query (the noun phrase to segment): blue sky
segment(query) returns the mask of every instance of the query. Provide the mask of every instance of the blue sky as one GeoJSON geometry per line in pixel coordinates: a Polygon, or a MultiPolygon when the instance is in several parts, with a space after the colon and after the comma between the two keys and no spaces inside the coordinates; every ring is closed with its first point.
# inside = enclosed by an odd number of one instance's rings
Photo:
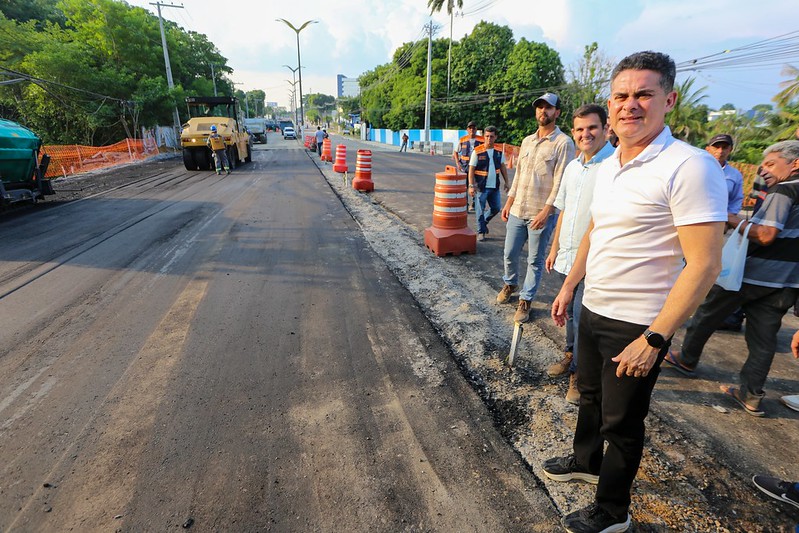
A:
{"type": "MultiPolygon", "coordinates": [[[[335,95],[337,73],[354,77],[390,60],[394,50],[404,42],[417,40],[430,17],[425,0],[351,0],[336,2],[329,0],[296,0],[292,2],[268,2],[261,0],[182,0],[183,9],[163,8],[163,15],[186,29],[204,33],[215,43],[234,69],[233,78],[243,90],[260,89],[267,91],[267,99],[287,106],[292,74],[283,64],[297,66],[296,34],[275,18],[285,18],[298,26],[309,19],[318,20],[300,33],[304,93],[319,92],[335,95]]],[[[576,0],[464,0],[463,13],[453,18],[452,30],[454,40],[468,34],[480,19],[511,27],[515,37],[544,42],[559,52],[565,68],[577,61],[585,45],[595,40],[604,54],[617,60],[634,51],[650,49],[668,53],[679,63],[799,30],[799,23],[785,0],[576,0]]],[[[708,69],[692,74],[697,77],[695,87],[707,86],[706,104],[715,109],[728,101],[745,110],[758,103],[769,103],[785,77],[779,74],[786,62],[799,66],[799,50],[779,59],[727,69],[708,69]]],[[[436,37],[450,37],[450,17],[444,13],[431,17],[441,27],[436,37]]],[[[149,0],[127,0],[129,4],[155,11],[149,0]]]]}

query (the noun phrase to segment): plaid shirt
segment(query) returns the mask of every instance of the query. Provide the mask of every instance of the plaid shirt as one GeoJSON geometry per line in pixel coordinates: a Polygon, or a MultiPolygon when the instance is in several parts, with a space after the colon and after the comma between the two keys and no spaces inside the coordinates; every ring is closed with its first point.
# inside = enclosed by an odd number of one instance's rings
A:
{"type": "Polygon", "coordinates": [[[515,176],[508,195],[514,198],[510,213],[523,220],[531,220],[547,205],[554,205],[564,170],[567,165],[575,156],[575,148],[572,139],[563,133],[559,128],[555,127],[554,131],[549,135],[539,139],[537,133],[527,136],[521,143],[515,176]]]}

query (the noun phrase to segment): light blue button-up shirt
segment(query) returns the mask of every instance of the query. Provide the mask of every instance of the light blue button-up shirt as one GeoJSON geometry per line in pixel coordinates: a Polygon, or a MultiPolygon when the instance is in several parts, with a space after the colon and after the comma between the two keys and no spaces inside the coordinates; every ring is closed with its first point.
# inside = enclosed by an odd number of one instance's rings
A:
{"type": "Polygon", "coordinates": [[[727,185],[728,195],[728,213],[736,215],[742,210],[743,197],[743,178],[741,172],[727,163],[722,167],[727,185]]]}
{"type": "Polygon", "coordinates": [[[596,171],[601,162],[614,153],[614,147],[608,142],[586,163],[582,154],[566,166],[554,206],[563,212],[556,259],[554,268],[557,272],[567,275],[573,266],[579,246],[591,220],[590,207],[593,195],[596,171]]]}

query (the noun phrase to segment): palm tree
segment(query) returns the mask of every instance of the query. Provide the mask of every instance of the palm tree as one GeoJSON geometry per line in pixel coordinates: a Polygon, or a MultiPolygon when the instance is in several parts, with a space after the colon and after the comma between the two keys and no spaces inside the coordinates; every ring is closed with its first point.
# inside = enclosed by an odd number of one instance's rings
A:
{"type": "Polygon", "coordinates": [[[799,70],[797,67],[790,65],[786,65],[781,72],[781,75],[790,77],[791,79],[780,83],[780,87],[784,88],[772,99],[782,108],[787,106],[791,103],[799,96],[799,70]]]}
{"type": "MultiPolygon", "coordinates": [[[[450,16],[450,33],[448,53],[447,80],[447,103],[450,95],[451,75],[451,62],[452,40],[454,16],[453,10],[456,0],[446,0],[447,4],[447,12],[450,16]]],[[[428,0],[428,5],[431,9],[431,15],[435,12],[440,12],[443,7],[445,0],[428,0]]],[[[463,0],[457,0],[457,5],[459,10],[463,8],[463,0]]]]}
{"type": "Polygon", "coordinates": [[[673,109],[666,115],[666,121],[675,137],[693,144],[700,140],[704,137],[704,131],[707,120],[707,108],[699,103],[707,97],[705,93],[708,87],[701,87],[694,91],[693,86],[696,78],[690,77],[675,87],[677,99],[673,109]]]}
{"type": "MultiPolygon", "coordinates": [[[[456,0],[428,0],[428,5],[431,9],[431,14],[435,12],[440,12],[444,5],[445,1],[447,2],[447,13],[452,15],[454,6],[456,0]]],[[[458,9],[463,9],[463,0],[457,0],[457,4],[458,9]]]]}

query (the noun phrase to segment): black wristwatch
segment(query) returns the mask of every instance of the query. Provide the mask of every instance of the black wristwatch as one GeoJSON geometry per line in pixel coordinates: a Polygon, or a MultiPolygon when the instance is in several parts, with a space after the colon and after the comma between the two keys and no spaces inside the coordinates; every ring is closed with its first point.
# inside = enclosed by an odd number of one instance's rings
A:
{"type": "Polygon", "coordinates": [[[643,334],[648,344],[652,347],[657,349],[661,349],[665,344],[666,340],[661,334],[654,332],[650,329],[646,329],[643,334]]]}

